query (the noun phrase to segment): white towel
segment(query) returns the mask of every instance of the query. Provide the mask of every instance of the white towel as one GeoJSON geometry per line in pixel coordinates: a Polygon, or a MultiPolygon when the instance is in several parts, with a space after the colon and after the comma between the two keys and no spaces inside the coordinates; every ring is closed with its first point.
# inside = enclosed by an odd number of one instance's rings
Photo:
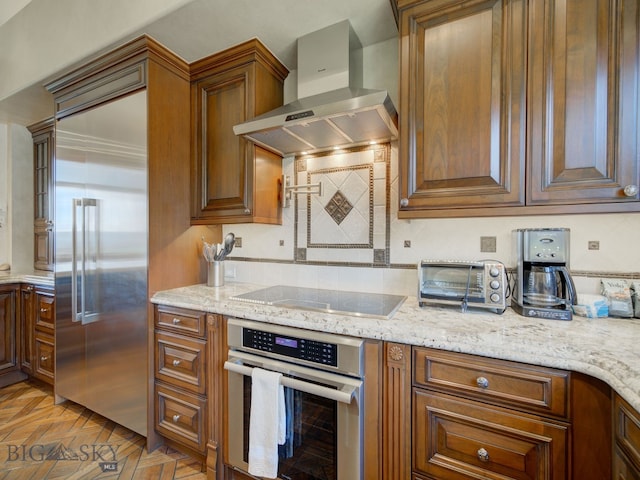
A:
{"type": "Polygon", "coordinates": [[[286,418],[284,394],[284,388],[280,383],[281,373],[269,371],[258,368],[254,368],[252,372],[252,387],[249,434],[249,448],[248,461],[250,474],[257,476],[276,479],[278,467],[278,444],[285,443],[286,427],[286,418]]]}

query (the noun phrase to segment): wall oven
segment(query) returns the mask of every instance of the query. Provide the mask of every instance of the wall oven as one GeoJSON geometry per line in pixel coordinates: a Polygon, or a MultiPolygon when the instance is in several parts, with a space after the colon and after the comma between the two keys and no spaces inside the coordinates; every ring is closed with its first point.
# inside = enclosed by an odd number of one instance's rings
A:
{"type": "Polygon", "coordinates": [[[244,472],[248,472],[249,424],[252,388],[251,371],[255,367],[282,373],[287,417],[287,442],[279,447],[278,478],[286,480],[317,480],[360,479],[362,475],[363,387],[363,339],[237,319],[228,319],[228,340],[229,350],[225,368],[228,372],[228,430],[227,461],[231,466],[244,472]]]}

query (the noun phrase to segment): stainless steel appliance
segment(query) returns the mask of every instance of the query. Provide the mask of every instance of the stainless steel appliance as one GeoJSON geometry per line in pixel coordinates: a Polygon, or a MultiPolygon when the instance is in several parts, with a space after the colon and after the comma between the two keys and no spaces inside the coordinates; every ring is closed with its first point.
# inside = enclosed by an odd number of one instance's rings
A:
{"type": "Polygon", "coordinates": [[[362,356],[363,340],[345,336],[305,330],[232,318],[228,320],[228,360],[224,363],[228,372],[228,460],[232,466],[244,472],[248,472],[249,424],[252,388],[251,373],[255,367],[282,373],[287,411],[287,441],[279,449],[278,478],[287,479],[328,480],[361,479],[363,470],[362,438],[363,426],[363,386],[364,376],[362,356]]]}
{"type": "Polygon", "coordinates": [[[505,266],[501,262],[490,260],[474,262],[456,261],[422,260],[418,265],[418,298],[420,306],[429,305],[451,305],[460,306],[464,312],[468,307],[490,309],[503,314],[507,307],[508,285],[505,266]]]}
{"type": "Polygon", "coordinates": [[[546,228],[544,229],[520,229],[514,231],[514,244],[517,269],[512,302],[512,308],[518,313],[525,316],[564,320],[572,320],[572,314],[571,305],[576,303],[577,298],[574,283],[569,272],[569,229],[563,228],[546,228]]]}
{"type": "Polygon", "coordinates": [[[386,90],[362,89],[362,55],[351,55],[354,50],[361,49],[361,44],[347,19],[338,23],[308,34],[298,39],[297,100],[233,127],[235,135],[241,135],[255,143],[282,156],[323,151],[336,147],[345,148],[372,142],[383,143],[397,138],[397,112],[386,90]]]}
{"type": "Polygon", "coordinates": [[[56,337],[55,396],[72,400],[142,435],[147,436],[147,245],[148,203],[147,199],[146,92],[141,92],[59,120],[56,126],[55,193],[55,237],[56,337]]]}
{"type": "Polygon", "coordinates": [[[231,299],[245,302],[290,308],[294,308],[332,313],[383,318],[390,318],[401,305],[406,297],[399,295],[319,289],[293,286],[279,285],[257,290],[231,297],[231,299]]]}

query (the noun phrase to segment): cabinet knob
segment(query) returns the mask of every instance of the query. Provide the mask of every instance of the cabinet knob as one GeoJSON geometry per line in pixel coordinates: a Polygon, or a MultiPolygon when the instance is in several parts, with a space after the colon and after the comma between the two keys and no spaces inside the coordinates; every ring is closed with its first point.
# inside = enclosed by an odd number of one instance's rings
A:
{"type": "Polygon", "coordinates": [[[174,359],[172,363],[174,367],[175,366],[179,366],[181,363],[181,361],[176,359],[174,359]]]}
{"type": "Polygon", "coordinates": [[[41,362],[45,362],[50,358],[47,356],[41,356],[40,359],[41,362]]]}
{"type": "Polygon", "coordinates": [[[489,382],[487,378],[482,376],[478,377],[477,376],[476,382],[477,386],[484,389],[489,387],[489,382]]]}
{"type": "Polygon", "coordinates": [[[180,324],[181,322],[182,321],[178,318],[176,318],[174,317],[172,321],[173,324],[176,325],[180,324]]]}
{"type": "Polygon", "coordinates": [[[623,190],[624,194],[628,197],[633,197],[637,195],[639,191],[639,187],[636,185],[626,185],[623,190]]]}
{"type": "Polygon", "coordinates": [[[481,449],[478,449],[477,454],[478,459],[483,462],[488,462],[490,458],[487,450],[483,448],[479,448],[481,449]]]}
{"type": "Polygon", "coordinates": [[[176,415],[173,415],[172,419],[174,423],[177,423],[180,419],[181,416],[178,414],[174,414],[176,415]]]}
{"type": "Polygon", "coordinates": [[[47,308],[40,308],[40,312],[42,313],[46,313],[48,311],[47,308]]]}
{"type": "Polygon", "coordinates": [[[245,208],[244,211],[245,214],[250,214],[251,212],[252,211],[248,208],[245,208]]]}
{"type": "Polygon", "coordinates": [[[407,207],[409,204],[409,200],[406,198],[402,198],[400,201],[400,206],[403,207],[407,207]]]}

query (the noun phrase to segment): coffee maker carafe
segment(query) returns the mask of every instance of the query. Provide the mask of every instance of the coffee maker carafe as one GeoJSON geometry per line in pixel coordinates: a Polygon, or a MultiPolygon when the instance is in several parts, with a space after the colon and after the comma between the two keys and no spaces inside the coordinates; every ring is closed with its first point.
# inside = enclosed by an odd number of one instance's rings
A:
{"type": "Polygon", "coordinates": [[[514,231],[514,247],[516,255],[516,278],[512,300],[512,308],[518,313],[525,316],[564,320],[571,320],[572,316],[571,305],[576,303],[576,293],[574,284],[569,272],[569,229],[561,228],[549,229],[519,229],[514,231]]]}

